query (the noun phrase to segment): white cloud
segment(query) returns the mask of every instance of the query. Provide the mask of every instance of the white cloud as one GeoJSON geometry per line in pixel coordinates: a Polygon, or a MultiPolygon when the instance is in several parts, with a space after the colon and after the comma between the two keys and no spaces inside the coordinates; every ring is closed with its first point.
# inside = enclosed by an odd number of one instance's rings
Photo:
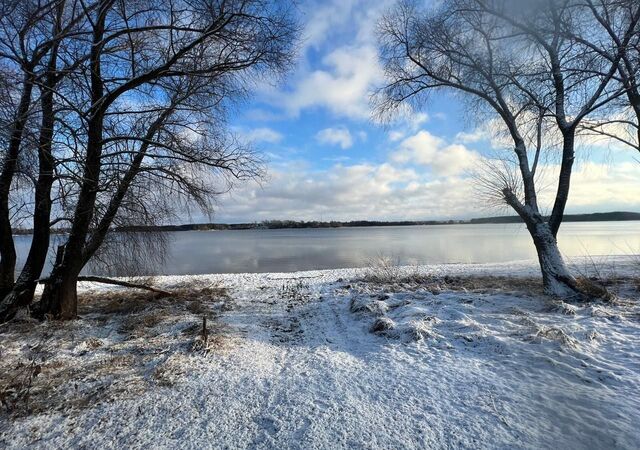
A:
{"type": "Polygon", "coordinates": [[[324,107],[337,116],[361,119],[366,119],[370,117],[369,92],[372,85],[381,79],[382,74],[379,64],[375,47],[371,46],[361,46],[355,47],[345,46],[337,49],[325,56],[322,61],[324,68],[303,74],[290,92],[277,94],[277,101],[281,101],[285,109],[292,115],[298,115],[303,109],[315,107],[324,107]]]}
{"type": "Polygon", "coordinates": [[[311,48],[318,49],[324,44],[343,34],[349,34],[356,43],[373,43],[375,39],[375,28],[380,15],[393,4],[396,0],[381,0],[374,2],[367,0],[309,0],[302,3],[304,28],[303,35],[303,41],[304,49],[311,48]]]}
{"type": "Polygon", "coordinates": [[[349,23],[354,7],[359,2],[356,0],[338,0],[326,1],[326,0],[319,4],[316,2],[307,2],[305,5],[309,11],[303,11],[303,15],[305,23],[303,34],[303,44],[307,47],[318,48],[331,37],[330,31],[344,26],[349,23]]]}
{"type": "Polygon", "coordinates": [[[410,110],[407,114],[405,121],[412,131],[416,131],[425,123],[429,120],[429,114],[422,112],[415,112],[414,110],[410,110]]]}
{"type": "Polygon", "coordinates": [[[270,128],[265,127],[261,127],[244,132],[241,132],[241,136],[246,140],[250,142],[257,143],[261,142],[272,143],[277,143],[281,142],[283,138],[282,134],[270,128]]]}
{"type": "Polygon", "coordinates": [[[376,25],[383,11],[387,10],[394,0],[383,0],[373,3],[366,0],[310,0],[301,4],[304,26],[301,52],[303,56],[296,74],[292,77],[293,81],[285,92],[271,92],[270,99],[272,103],[283,108],[289,115],[297,116],[301,111],[311,108],[325,108],[336,116],[357,119],[369,119],[371,115],[369,100],[371,87],[383,80],[381,66],[377,54],[376,25]]]}
{"type": "MultiPolygon", "coordinates": [[[[640,199],[637,194],[640,190],[640,164],[632,161],[622,162],[615,164],[597,163],[589,161],[583,161],[574,166],[568,205],[573,208],[579,208],[584,211],[609,211],[618,209],[637,210],[640,206],[640,199]]],[[[554,197],[560,165],[555,164],[545,168],[538,185],[544,187],[540,196],[545,204],[550,208],[554,197]]]]}
{"type": "Polygon", "coordinates": [[[483,128],[477,128],[470,132],[461,132],[457,133],[455,137],[455,141],[465,144],[478,142],[482,140],[490,139],[491,137],[487,130],[483,128]]]}
{"type": "MultiPolygon", "coordinates": [[[[389,162],[380,164],[336,165],[327,170],[313,172],[304,166],[292,164],[272,170],[270,179],[263,186],[245,185],[236,190],[228,197],[221,199],[217,221],[248,221],[274,219],[316,220],[322,217],[326,220],[398,220],[402,219],[415,220],[458,218],[468,218],[493,213],[514,213],[508,208],[499,211],[487,210],[483,204],[471,200],[477,197],[472,179],[456,176],[432,179],[426,178],[414,169],[398,167],[389,162]]],[[[574,175],[567,213],[582,212],[640,209],[640,198],[636,195],[640,190],[640,164],[626,163],[610,166],[589,163],[577,169],[574,175]]],[[[549,188],[541,197],[542,204],[549,204],[553,189],[549,188]]]]}
{"type": "Polygon", "coordinates": [[[402,141],[398,150],[392,154],[392,159],[396,162],[403,164],[416,164],[430,167],[434,175],[439,177],[446,176],[457,175],[474,166],[479,157],[477,152],[469,150],[465,146],[458,144],[447,144],[443,139],[433,135],[427,131],[423,130],[407,138],[402,141]]]}
{"type": "MultiPolygon", "coordinates": [[[[248,221],[274,219],[323,220],[406,220],[466,218],[495,213],[513,213],[510,209],[492,210],[480,202],[472,200],[477,198],[473,178],[461,175],[460,162],[478,156],[461,145],[447,144],[444,140],[423,131],[402,141],[400,150],[408,153],[392,153],[389,160],[378,164],[370,163],[346,165],[343,161],[325,170],[313,170],[305,163],[289,162],[271,167],[269,179],[260,186],[253,184],[243,185],[221,200],[217,221],[248,221]],[[421,170],[423,165],[430,167],[430,171],[421,170]]],[[[626,161],[613,164],[599,164],[591,162],[576,163],[568,205],[566,213],[620,210],[640,210],[640,163],[626,161]]],[[[558,169],[557,164],[546,167],[538,184],[541,189],[539,200],[545,212],[552,204],[558,169]]]]}
{"type": "Polygon", "coordinates": [[[400,140],[407,136],[407,134],[414,133],[419,130],[422,125],[430,120],[430,117],[427,113],[415,111],[412,107],[407,105],[400,111],[398,111],[396,116],[391,118],[393,123],[399,127],[389,132],[388,137],[391,142],[395,142],[400,140]]]}
{"type": "Polygon", "coordinates": [[[467,179],[452,177],[446,180],[428,180],[423,178],[414,169],[397,167],[390,163],[376,164],[358,164],[349,166],[337,165],[322,171],[310,171],[294,166],[282,167],[272,172],[270,181],[262,187],[248,185],[234,192],[231,197],[221,201],[220,215],[216,220],[224,220],[228,217],[237,220],[262,220],[280,218],[291,218],[301,220],[310,220],[322,217],[326,220],[351,220],[364,219],[373,220],[446,218],[468,216],[468,199],[472,192],[472,187],[467,179]]]}
{"type": "Polygon", "coordinates": [[[342,127],[331,128],[327,128],[322,130],[316,134],[316,140],[322,144],[337,145],[344,149],[352,147],[353,143],[353,138],[348,128],[340,126],[342,127]]]}
{"type": "Polygon", "coordinates": [[[389,132],[389,140],[393,142],[399,141],[401,139],[405,137],[405,133],[402,131],[396,130],[392,130],[394,131],[389,132]]]}
{"type": "MultiPolygon", "coordinates": [[[[286,114],[296,117],[304,110],[315,108],[324,108],[337,117],[361,120],[372,118],[370,99],[374,87],[384,82],[382,67],[378,57],[376,29],[380,17],[396,0],[382,0],[375,2],[364,0],[309,0],[301,5],[304,24],[300,63],[287,88],[281,90],[265,89],[266,100],[283,109],[286,114]]],[[[399,122],[404,122],[415,132],[428,118],[427,113],[417,113],[407,106],[407,113],[394,118],[399,122]]]]}

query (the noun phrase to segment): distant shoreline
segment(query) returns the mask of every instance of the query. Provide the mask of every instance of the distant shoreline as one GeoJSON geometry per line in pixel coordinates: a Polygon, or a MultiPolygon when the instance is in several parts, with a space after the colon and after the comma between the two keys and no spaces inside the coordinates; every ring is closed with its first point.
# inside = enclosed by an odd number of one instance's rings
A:
{"type": "MultiPolygon", "coordinates": [[[[213,223],[152,226],[141,226],[119,227],[114,230],[121,232],[157,232],[233,230],[287,229],[339,228],[368,227],[395,226],[415,226],[469,224],[498,224],[523,223],[519,216],[496,216],[495,217],[477,218],[465,220],[392,221],[369,221],[365,220],[353,221],[308,221],[274,220],[250,223],[239,223],[233,224],[213,223]]],[[[640,213],[632,212],[607,212],[605,213],[569,214],[564,216],[564,222],[593,222],[616,221],[640,221],[640,213]]],[[[29,235],[33,231],[29,229],[23,229],[13,232],[17,235],[29,235]]],[[[67,229],[60,228],[51,231],[55,234],[61,234],[68,233],[67,229]]]]}

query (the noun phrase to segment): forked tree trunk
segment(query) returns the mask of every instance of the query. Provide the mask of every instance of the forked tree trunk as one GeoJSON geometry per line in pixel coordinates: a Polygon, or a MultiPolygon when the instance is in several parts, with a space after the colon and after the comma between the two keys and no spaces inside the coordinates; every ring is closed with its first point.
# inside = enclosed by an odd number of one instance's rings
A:
{"type": "Polygon", "coordinates": [[[543,280],[544,290],[550,295],[561,297],[567,299],[582,299],[584,296],[577,284],[576,279],[572,276],[565,263],[559,250],[556,238],[554,236],[549,224],[543,221],[536,221],[528,220],[527,227],[532,237],[537,253],[543,280]]]}
{"type": "Polygon", "coordinates": [[[51,192],[54,176],[54,165],[51,153],[51,138],[53,123],[53,117],[42,120],[47,126],[43,125],[39,154],[39,175],[36,186],[35,193],[34,227],[31,245],[25,264],[11,290],[0,296],[0,323],[10,320],[18,310],[27,306],[33,301],[34,293],[46,261],[50,240],[50,236],[51,192]]]}
{"type": "MultiPolygon", "coordinates": [[[[54,181],[55,164],[52,152],[52,143],[55,122],[54,101],[55,88],[60,80],[57,72],[59,41],[51,46],[47,71],[41,91],[41,123],[38,150],[38,177],[35,188],[35,198],[32,240],[27,258],[18,278],[9,293],[0,294],[0,323],[10,320],[20,308],[24,308],[32,302],[37,284],[45,264],[48,252],[50,239],[50,220],[52,204],[51,192],[54,181]]],[[[65,6],[65,2],[61,1],[58,5],[56,11],[56,21],[51,35],[56,36],[60,34],[65,6]]]]}
{"type": "Polygon", "coordinates": [[[90,58],[91,78],[91,105],[87,127],[87,136],[86,155],[84,159],[83,180],[80,189],[67,244],[58,248],[55,264],[44,290],[36,315],[40,317],[48,315],[57,319],[68,320],[77,317],[77,278],[84,265],[83,253],[86,240],[93,217],[101,166],[104,115],[107,107],[104,102],[104,85],[101,76],[101,56],[106,17],[116,0],[101,0],[99,4],[97,18],[93,25],[93,37],[90,58]]]}

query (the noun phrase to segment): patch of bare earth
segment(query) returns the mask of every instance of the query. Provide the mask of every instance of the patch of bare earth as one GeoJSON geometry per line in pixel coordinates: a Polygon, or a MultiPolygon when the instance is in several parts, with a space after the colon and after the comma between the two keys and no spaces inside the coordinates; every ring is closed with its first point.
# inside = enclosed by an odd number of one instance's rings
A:
{"type": "Polygon", "coordinates": [[[71,322],[46,321],[41,323],[27,318],[21,318],[0,326],[0,428],[9,424],[15,418],[58,410],[70,415],[75,411],[93,406],[97,403],[135,397],[151,389],[170,388],[184,377],[184,368],[190,359],[225,350],[229,343],[225,338],[225,330],[217,319],[220,312],[232,307],[232,300],[225,289],[215,285],[176,289],[171,297],[159,298],[156,294],[124,289],[82,292],[79,299],[79,319],[71,322]]]}

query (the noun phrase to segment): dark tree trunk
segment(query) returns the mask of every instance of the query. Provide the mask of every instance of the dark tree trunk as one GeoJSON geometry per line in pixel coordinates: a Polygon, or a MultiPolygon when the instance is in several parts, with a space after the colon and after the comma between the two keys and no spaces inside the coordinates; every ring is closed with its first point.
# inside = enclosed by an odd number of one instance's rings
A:
{"type": "Polygon", "coordinates": [[[8,147],[0,172],[0,299],[11,291],[14,283],[16,260],[16,252],[12,234],[9,205],[9,196],[17,164],[24,130],[28,117],[34,83],[30,68],[26,68],[27,73],[24,78],[23,89],[8,147]]]}
{"type": "Polygon", "coordinates": [[[73,319],[77,317],[77,278],[81,269],[78,264],[70,265],[67,256],[66,245],[60,245],[57,250],[55,263],[48,281],[45,285],[41,300],[34,309],[33,315],[38,318],[42,319],[49,317],[54,319],[67,320],[73,319]]]}
{"type": "Polygon", "coordinates": [[[59,252],[49,283],[45,287],[37,314],[41,316],[49,315],[55,318],[66,320],[75,318],[77,314],[77,278],[84,264],[83,257],[85,245],[93,217],[98,188],[101,164],[104,113],[107,106],[103,101],[104,91],[101,69],[101,58],[106,17],[115,0],[102,0],[98,9],[96,20],[93,26],[93,36],[90,59],[91,75],[91,107],[88,114],[87,135],[87,146],[82,185],[79,193],[69,237],[63,251],[59,252]]]}
{"type": "Polygon", "coordinates": [[[550,219],[547,223],[540,213],[538,208],[535,187],[534,172],[530,171],[526,152],[522,143],[516,146],[515,151],[520,161],[520,168],[525,189],[525,201],[524,205],[509,188],[503,190],[503,194],[506,201],[518,214],[525,223],[535,245],[543,280],[544,289],[548,294],[565,298],[581,299],[584,297],[577,285],[576,281],[566,266],[559,249],[556,238],[563,216],[569,193],[574,154],[575,129],[571,127],[563,130],[563,151],[559,182],[553,209],[550,219]]]}
{"type": "MultiPolygon", "coordinates": [[[[52,146],[53,130],[55,122],[54,105],[54,89],[57,82],[56,76],[57,54],[58,46],[54,45],[51,51],[48,72],[44,84],[41,98],[42,116],[38,152],[39,174],[35,189],[35,198],[32,241],[25,264],[11,291],[0,297],[0,323],[11,319],[19,309],[28,306],[33,300],[35,289],[45,264],[50,240],[50,219],[52,203],[51,198],[51,191],[54,179],[54,162],[52,152],[52,146]]],[[[59,10],[59,17],[63,11],[59,10]]]]}
{"type": "Polygon", "coordinates": [[[562,130],[563,138],[563,145],[562,160],[561,164],[557,190],[554,204],[551,215],[549,219],[549,225],[554,237],[556,237],[563,219],[565,209],[568,199],[570,189],[572,170],[575,157],[574,147],[575,143],[575,126],[570,127],[562,130]]]}

